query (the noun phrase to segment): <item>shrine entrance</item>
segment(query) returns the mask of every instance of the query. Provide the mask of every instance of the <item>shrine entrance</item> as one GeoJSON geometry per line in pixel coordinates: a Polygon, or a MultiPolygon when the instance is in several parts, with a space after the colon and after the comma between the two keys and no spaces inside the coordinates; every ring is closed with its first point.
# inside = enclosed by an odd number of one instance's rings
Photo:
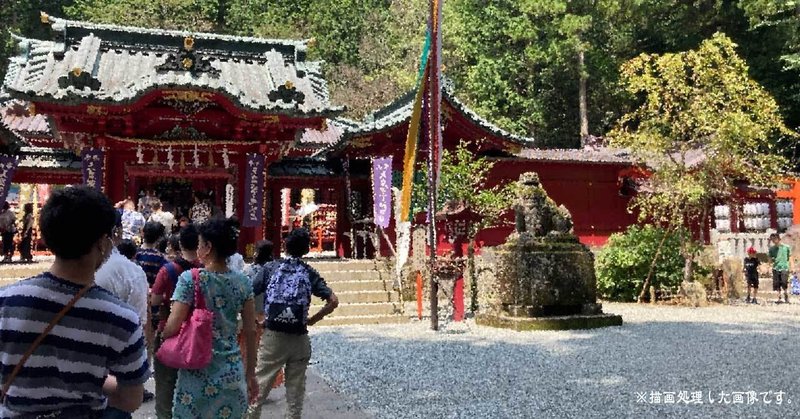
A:
{"type": "Polygon", "coordinates": [[[329,162],[316,162],[305,160],[284,159],[269,165],[267,183],[269,200],[271,204],[267,206],[267,237],[278,245],[275,250],[283,252],[282,245],[285,237],[294,229],[303,227],[308,229],[311,234],[311,257],[349,257],[349,242],[343,233],[350,227],[346,211],[346,197],[343,178],[339,167],[329,162]]]}
{"type": "Polygon", "coordinates": [[[198,194],[209,202],[213,215],[235,213],[234,203],[235,199],[234,192],[235,176],[227,171],[215,169],[200,171],[185,172],[179,174],[148,169],[130,167],[126,169],[127,186],[126,195],[136,201],[150,191],[162,202],[164,210],[172,212],[176,220],[189,216],[190,210],[194,203],[198,194]]]}

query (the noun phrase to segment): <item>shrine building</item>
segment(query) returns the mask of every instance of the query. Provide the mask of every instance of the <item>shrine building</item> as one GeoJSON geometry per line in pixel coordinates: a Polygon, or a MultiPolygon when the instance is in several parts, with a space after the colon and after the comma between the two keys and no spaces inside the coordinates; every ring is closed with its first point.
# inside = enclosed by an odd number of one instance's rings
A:
{"type": "MultiPolygon", "coordinates": [[[[260,39],[203,33],[157,30],[78,22],[42,15],[42,23],[51,27],[52,38],[44,40],[15,37],[19,53],[12,58],[0,95],[0,140],[7,165],[0,165],[9,182],[57,185],[86,183],[103,190],[114,202],[130,197],[135,200],[152,190],[176,216],[186,214],[196,192],[201,192],[220,213],[237,216],[242,223],[241,248],[265,237],[277,242],[296,224],[297,215],[309,210],[316,251],[339,257],[375,255],[369,244],[358,245],[358,239],[373,230],[371,160],[391,156],[394,175],[401,172],[405,140],[411,116],[412,92],[357,122],[341,117],[344,107],[331,103],[320,62],[308,61],[309,41],[260,39]]],[[[449,150],[465,140],[472,151],[496,162],[488,186],[516,180],[521,172],[537,171],[549,195],[572,212],[577,236],[586,244],[598,245],[636,220],[627,210],[630,197],[624,185],[633,162],[628,152],[600,147],[581,149],[539,149],[534,139],[513,135],[483,119],[454,96],[452,86],[443,88],[443,146],[449,150]]],[[[487,245],[502,242],[511,227],[500,227],[483,231],[478,239],[487,245]]]]}

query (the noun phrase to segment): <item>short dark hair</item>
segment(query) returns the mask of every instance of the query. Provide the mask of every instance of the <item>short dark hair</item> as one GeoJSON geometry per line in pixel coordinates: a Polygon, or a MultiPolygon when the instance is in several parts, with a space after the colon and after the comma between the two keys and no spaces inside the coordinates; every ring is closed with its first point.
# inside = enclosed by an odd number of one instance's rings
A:
{"type": "Polygon", "coordinates": [[[255,247],[254,264],[262,265],[271,260],[272,260],[274,246],[272,242],[268,240],[261,240],[255,243],[255,247]]]}
{"type": "Polygon", "coordinates": [[[226,259],[237,252],[238,239],[239,233],[239,224],[237,220],[232,218],[227,219],[221,218],[215,218],[204,222],[198,228],[199,234],[203,239],[211,244],[218,258],[226,259]]]}
{"type": "Polygon", "coordinates": [[[310,234],[306,228],[299,228],[291,231],[285,240],[286,251],[290,256],[297,257],[301,257],[310,252],[310,234]]]}
{"type": "Polygon", "coordinates": [[[87,186],[76,186],[54,191],[40,212],[40,230],[46,244],[55,256],[64,259],[78,259],[89,253],[93,245],[104,236],[111,236],[116,216],[116,211],[107,197],[95,189],[87,186]]]}
{"type": "Polygon", "coordinates": [[[772,233],[769,238],[771,240],[776,239],[780,240],[781,238],[779,234],[777,233],[772,233]]]}
{"type": "Polygon", "coordinates": [[[180,249],[188,251],[195,251],[198,249],[199,241],[199,237],[197,227],[193,224],[188,224],[180,229],[179,236],[179,243],[180,249]]]}
{"type": "Polygon", "coordinates": [[[154,221],[150,221],[145,224],[142,231],[143,233],[143,239],[145,243],[150,244],[155,244],[159,239],[163,237],[165,232],[165,228],[163,224],[154,221]]]}
{"type": "Polygon", "coordinates": [[[163,236],[159,238],[155,244],[155,248],[161,253],[165,253],[168,245],[168,241],[167,237],[163,236]]]}
{"type": "Polygon", "coordinates": [[[136,245],[133,241],[129,239],[125,239],[120,242],[117,246],[117,251],[124,256],[129,259],[133,259],[136,255],[138,251],[138,247],[136,245]]]}
{"type": "Polygon", "coordinates": [[[173,251],[177,253],[181,251],[180,239],[180,235],[178,234],[174,234],[170,236],[169,236],[167,247],[168,249],[173,251]]]}
{"type": "Polygon", "coordinates": [[[3,211],[4,210],[6,210],[10,209],[10,205],[8,201],[5,201],[2,206],[3,211]]]}

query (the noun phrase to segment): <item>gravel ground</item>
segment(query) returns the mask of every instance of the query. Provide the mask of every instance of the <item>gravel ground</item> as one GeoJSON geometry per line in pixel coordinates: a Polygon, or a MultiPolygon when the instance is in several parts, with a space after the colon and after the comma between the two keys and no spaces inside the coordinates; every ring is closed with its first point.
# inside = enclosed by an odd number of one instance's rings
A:
{"type": "Polygon", "coordinates": [[[471,322],[448,326],[448,330],[437,333],[427,330],[427,321],[400,325],[317,328],[312,332],[315,366],[335,390],[353,397],[362,408],[380,418],[504,418],[508,417],[601,418],[649,418],[653,417],[716,418],[748,417],[757,418],[800,417],[800,365],[797,361],[800,344],[800,305],[796,299],[793,305],[719,306],[698,309],[666,306],[653,307],[630,304],[605,304],[604,311],[623,315],[624,326],[584,331],[518,332],[480,327],[471,322]],[[703,404],[691,402],[698,395],[703,404]],[[748,401],[748,392],[756,392],[748,401]]]}

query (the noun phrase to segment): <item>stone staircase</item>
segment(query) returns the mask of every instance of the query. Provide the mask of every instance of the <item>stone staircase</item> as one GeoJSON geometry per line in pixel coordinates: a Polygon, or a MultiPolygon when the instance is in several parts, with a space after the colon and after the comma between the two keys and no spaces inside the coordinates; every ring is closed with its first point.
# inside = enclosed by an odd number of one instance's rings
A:
{"type": "MultiPolygon", "coordinates": [[[[407,317],[400,314],[400,307],[398,293],[392,290],[392,279],[389,266],[383,261],[363,260],[317,261],[308,260],[309,264],[315,268],[339,297],[339,306],[334,312],[318,324],[330,326],[339,325],[403,323],[407,321],[407,317]]],[[[325,302],[314,297],[309,312],[313,313],[322,308],[325,302]]]]}

